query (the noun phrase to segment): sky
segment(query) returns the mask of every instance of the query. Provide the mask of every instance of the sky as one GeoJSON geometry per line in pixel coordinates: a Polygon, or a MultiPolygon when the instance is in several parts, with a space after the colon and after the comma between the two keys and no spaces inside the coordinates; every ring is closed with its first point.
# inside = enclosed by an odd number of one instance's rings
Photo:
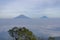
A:
{"type": "Polygon", "coordinates": [[[32,18],[38,18],[42,16],[47,16],[53,18],[60,18],[60,0],[0,0],[0,18],[13,18],[20,15],[25,15],[32,18]]]}

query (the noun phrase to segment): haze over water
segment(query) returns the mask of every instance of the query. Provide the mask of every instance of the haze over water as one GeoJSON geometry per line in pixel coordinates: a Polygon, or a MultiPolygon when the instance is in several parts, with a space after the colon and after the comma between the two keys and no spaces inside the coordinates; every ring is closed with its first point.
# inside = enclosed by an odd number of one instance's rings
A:
{"type": "Polygon", "coordinates": [[[26,27],[32,31],[37,35],[39,35],[43,34],[49,36],[60,36],[60,18],[53,18],[41,19],[43,18],[37,19],[26,19],[23,18],[19,19],[3,19],[5,20],[1,19],[0,22],[0,27],[1,25],[0,30],[0,32],[4,32],[5,30],[5,32],[12,28],[16,26],[19,27],[26,27]]]}

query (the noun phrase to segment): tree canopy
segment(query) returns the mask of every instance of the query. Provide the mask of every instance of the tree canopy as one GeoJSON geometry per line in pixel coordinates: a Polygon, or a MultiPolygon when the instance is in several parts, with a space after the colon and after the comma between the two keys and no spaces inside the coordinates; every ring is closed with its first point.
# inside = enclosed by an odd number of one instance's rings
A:
{"type": "Polygon", "coordinates": [[[33,34],[33,32],[28,29],[24,27],[21,28],[15,27],[13,28],[8,31],[10,36],[16,40],[37,40],[36,36],[33,34]]]}
{"type": "Polygon", "coordinates": [[[55,40],[55,37],[49,37],[48,40],[55,40]]]}

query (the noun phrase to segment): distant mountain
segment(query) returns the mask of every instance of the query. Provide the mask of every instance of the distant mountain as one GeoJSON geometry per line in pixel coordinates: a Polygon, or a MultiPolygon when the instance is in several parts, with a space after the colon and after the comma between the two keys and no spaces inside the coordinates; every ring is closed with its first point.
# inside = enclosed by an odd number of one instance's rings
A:
{"type": "Polygon", "coordinates": [[[45,16],[42,16],[43,17],[40,17],[44,19],[49,17],[45,16]]]}
{"type": "Polygon", "coordinates": [[[30,19],[30,18],[24,15],[20,15],[14,18],[17,19],[21,19],[19,18],[24,19],[30,19]]]}

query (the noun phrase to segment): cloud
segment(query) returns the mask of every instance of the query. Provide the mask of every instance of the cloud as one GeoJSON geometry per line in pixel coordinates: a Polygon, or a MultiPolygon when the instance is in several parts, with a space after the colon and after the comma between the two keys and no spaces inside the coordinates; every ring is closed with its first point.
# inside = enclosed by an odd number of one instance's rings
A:
{"type": "Polygon", "coordinates": [[[1,6],[0,9],[1,7],[0,11],[1,9],[0,13],[2,18],[3,16],[6,17],[4,16],[11,18],[9,16],[11,16],[13,17],[19,15],[17,14],[22,14],[27,15],[31,17],[39,17],[45,15],[49,16],[50,17],[60,17],[59,14],[60,16],[59,12],[60,13],[59,11],[60,11],[60,6],[59,8],[60,4],[60,1],[58,0],[5,0],[7,1],[3,1],[1,2],[5,2],[1,4],[0,2],[1,6]],[[6,15],[6,14],[10,14],[11,15],[7,16],[6,15]],[[59,10],[55,10],[58,9],[59,9],[59,10]],[[58,11],[58,15],[57,13],[58,11]],[[12,15],[12,14],[13,14],[14,15],[12,15]]]}
{"type": "Polygon", "coordinates": [[[50,17],[58,17],[56,18],[60,17],[60,8],[55,8],[57,7],[53,8],[48,8],[44,9],[44,11],[40,13],[42,13],[50,17]]]}

